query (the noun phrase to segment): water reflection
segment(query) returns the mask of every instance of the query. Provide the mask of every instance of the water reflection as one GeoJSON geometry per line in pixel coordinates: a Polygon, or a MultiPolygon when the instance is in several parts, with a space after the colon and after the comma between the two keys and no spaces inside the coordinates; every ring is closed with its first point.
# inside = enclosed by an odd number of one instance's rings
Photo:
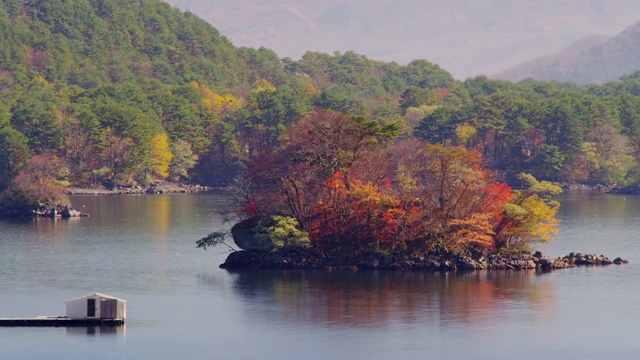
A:
{"type": "Polygon", "coordinates": [[[490,272],[486,271],[462,273],[376,272],[267,271],[245,271],[235,273],[234,290],[252,304],[258,303],[270,307],[272,311],[260,311],[253,315],[268,317],[267,321],[308,322],[323,324],[330,327],[359,327],[378,326],[395,322],[410,323],[430,322],[442,326],[472,325],[482,327],[506,321],[514,314],[529,316],[533,322],[542,322],[553,317],[556,306],[557,297],[555,285],[533,271],[508,272],[504,271],[490,272]]]}
{"type": "Polygon", "coordinates": [[[18,217],[14,218],[5,218],[0,220],[0,229],[6,228],[8,233],[14,229],[27,233],[33,238],[42,237],[46,237],[53,240],[64,241],[69,235],[81,222],[81,218],[70,218],[66,219],[60,218],[39,218],[18,217]]]}
{"type": "Polygon", "coordinates": [[[154,234],[158,242],[167,243],[169,242],[169,234],[171,222],[171,203],[172,197],[168,196],[158,196],[151,199],[153,200],[149,211],[149,215],[154,224],[153,228],[154,234]]]}
{"type": "Polygon", "coordinates": [[[121,326],[72,326],[66,328],[66,336],[84,336],[88,335],[95,336],[124,336],[126,333],[126,324],[121,326]]]}

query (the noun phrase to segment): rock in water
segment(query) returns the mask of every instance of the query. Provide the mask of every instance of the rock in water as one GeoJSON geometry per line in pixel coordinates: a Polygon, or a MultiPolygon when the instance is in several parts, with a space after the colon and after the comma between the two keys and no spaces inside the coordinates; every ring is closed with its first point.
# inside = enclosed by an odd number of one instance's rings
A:
{"type": "Polygon", "coordinates": [[[87,215],[83,213],[72,208],[65,208],[61,211],[61,215],[63,218],[80,217],[86,216],[87,215]]]}

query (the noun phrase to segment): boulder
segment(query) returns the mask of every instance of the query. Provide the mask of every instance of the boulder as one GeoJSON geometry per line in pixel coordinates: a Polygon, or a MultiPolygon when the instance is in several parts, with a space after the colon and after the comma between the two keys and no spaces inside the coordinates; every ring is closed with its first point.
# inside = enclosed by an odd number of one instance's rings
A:
{"type": "Polygon", "coordinates": [[[457,270],[457,267],[455,263],[451,261],[447,260],[443,261],[445,262],[441,262],[440,266],[440,270],[443,271],[453,271],[457,270]]]}
{"type": "Polygon", "coordinates": [[[61,211],[61,215],[63,218],[80,217],[87,216],[81,212],[76,210],[72,208],[65,208],[61,211]]]}
{"type": "Polygon", "coordinates": [[[369,269],[375,269],[379,266],[380,262],[380,259],[377,257],[373,255],[371,255],[364,259],[364,262],[363,267],[369,269]]]}
{"type": "Polygon", "coordinates": [[[613,260],[613,263],[617,265],[626,264],[628,263],[628,260],[624,259],[620,257],[617,257],[617,258],[613,260]]]}
{"type": "Polygon", "coordinates": [[[266,239],[263,237],[257,237],[254,230],[255,227],[261,219],[260,217],[253,217],[242,221],[233,226],[231,231],[235,244],[241,249],[247,251],[261,251],[268,252],[275,248],[274,244],[270,239],[266,239]]]}
{"type": "Polygon", "coordinates": [[[555,263],[552,259],[546,258],[539,258],[534,264],[539,266],[543,269],[550,269],[555,268],[555,263]]]}
{"type": "Polygon", "coordinates": [[[467,257],[459,257],[461,258],[457,259],[456,264],[457,268],[463,270],[479,270],[484,269],[484,266],[479,262],[467,257]]]}

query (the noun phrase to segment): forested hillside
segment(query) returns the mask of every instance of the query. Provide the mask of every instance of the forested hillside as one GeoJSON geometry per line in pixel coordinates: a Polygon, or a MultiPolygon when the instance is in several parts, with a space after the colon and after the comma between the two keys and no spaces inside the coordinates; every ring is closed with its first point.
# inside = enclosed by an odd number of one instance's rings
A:
{"type": "Polygon", "coordinates": [[[394,113],[397,96],[408,86],[424,88],[449,85],[454,81],[448,73],[425,61],[419,61],[407,66],[375,62],[353,53],[331,56],[310,53],[303,61],[283,66],[275,53],[267,49],[237,48],[209,24],[189,13],[184,13],[159,0],[83,0],[25,1],[1,0],[0,8],[0,146],[5,156],[1,159],[0,184],[6,187],[33,155],[48,159],[45,163],[57,163],[56,182],[78,184],[147,182],[159,178],[188,179],[195,175],[198,181],[213,184],[226,184],[236,175],[244,160],[274,144],[283,126],[312,111],[315,106],[362,114],[372,111],[394,113]]]}
{"type": "Polygon", "coordinates": [[[580,182],[629,184],[637,181],[640,134],[640,76],[629,76],[622,81],[596,87],[528,81],[517,84],[478,77],[460,83],[444,70],[425,60],[416,60],[405,66],[371,60],[352,52],[329,54],[309,52],[301,60],[281,59],[270,49],[237,48],[208,23],[157,0],[75,0],[33,1],[0,0],[0,188],[35,183],[38,190],[50,185],[147,184],[156,179],[190,180],[212,185],[228,185],[253,159],[266,157],[281,145],[281,135],[296,136],[286,129],[323,109],[367,118],[385,126],[394,126],[400,138],[417,137],[445,145],[461,145],[480,151],[490,168],[509,177],[524,170],[544,179],[580,182]]]}

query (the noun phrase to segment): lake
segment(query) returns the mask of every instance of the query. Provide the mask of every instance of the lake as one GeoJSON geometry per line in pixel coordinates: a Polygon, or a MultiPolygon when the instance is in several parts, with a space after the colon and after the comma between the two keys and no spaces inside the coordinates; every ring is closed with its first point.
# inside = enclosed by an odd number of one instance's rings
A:
{"type": "Polygon", "coordinates": [[[65,315],[65,301],[98,291],[128,300],[127,326],[116,330],[96,328],[0,328],[0,359],[430,359],[610,359],[635,358],[640,352],[640,314],[638,303],[640,296],[640,197],[598,194],[569,194],[562,196],[561,231],[556,243],[543,246],[542,252],[556,257],[574,251],[626,257],[631,264],[596,268],[578,268],[538,274],[534,271],[446,273],[280,271],[249,271],[233,273],[217,268],[226,256],[222,247],[204,251],[195,248],[195,241],[213,231],[231,227],[222,211],[233,207],[228,195],[223,193],[140,196],[74,196],[73,206],[92,215],[88,218],[0,220],[0,317],[29,317],[39,315],[65,315]]]}

